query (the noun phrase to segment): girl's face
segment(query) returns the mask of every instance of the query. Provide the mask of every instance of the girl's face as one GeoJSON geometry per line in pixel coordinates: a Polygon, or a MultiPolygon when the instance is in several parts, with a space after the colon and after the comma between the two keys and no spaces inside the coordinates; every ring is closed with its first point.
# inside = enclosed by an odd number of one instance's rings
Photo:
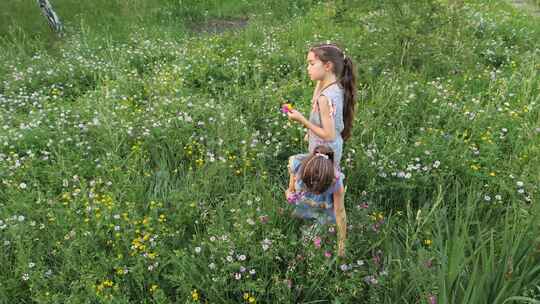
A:
{"type": "Polygon", "coordinates": [[[331,73],[331,62],[323,63],[313,52],[309,52],[307,56],[307,67],[308,73],[311,79],[311,80],[316,81],[323,80],[327,74],[327,73],[331,73]]]}

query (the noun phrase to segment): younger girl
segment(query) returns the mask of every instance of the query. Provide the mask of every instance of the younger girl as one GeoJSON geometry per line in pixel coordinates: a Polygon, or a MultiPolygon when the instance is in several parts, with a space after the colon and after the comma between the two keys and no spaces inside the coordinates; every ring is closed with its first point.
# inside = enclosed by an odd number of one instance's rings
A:
{"type": "Polygon", "coordinates": [[[305,219],[312,219],[322,225],[336,223],[338,232],[338,256],[344,256],[345,251],[346,229],[346,214],[343,202],[344,189],[343,186],[343,174],[338,171],[334,163],[334,153],[328,146],[322,145],[314,148],[310,154],[303,154],[290,157],[288,166],[290,177],[288,189],[284,192],[289,203],[294,204],[293,216],[305,219]]]}
{"type": "Polygon", "coordinates": [[[322,44],[311,47],[307,55],[308,73],[310,77],[316,84],[311,104],[312,105],[309,120],[296,110],[289,111],[287,115],[291,119],[300,123],[308,129],[307,135],[309,143],[309,151],[312,152],[315,147],[322,144],[328,145],[335,153],[334,161],[337,168],[339,168],[342,155],[343,142],[350,138],[354,118],[356,98],[356,75],[354,66],[350,58],[335,44],[322,44]]]}

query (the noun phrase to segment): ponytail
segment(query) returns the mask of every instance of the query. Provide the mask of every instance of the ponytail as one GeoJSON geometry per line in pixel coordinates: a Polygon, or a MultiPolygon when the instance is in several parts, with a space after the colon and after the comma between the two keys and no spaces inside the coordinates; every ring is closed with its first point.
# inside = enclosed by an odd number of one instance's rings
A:
{"type": "Polygon", "coordinates": [[[341,77],[340,82],[344,90],[344,108],[343,112],[344,116],[344,128],[341,134],[344,141],[348,140],[351,136],[354,119],[356,104],[357,91],[356,90],[356,73],[354,65],[350,58],[347,55],[344,59],[344,65],[341,77]]]}

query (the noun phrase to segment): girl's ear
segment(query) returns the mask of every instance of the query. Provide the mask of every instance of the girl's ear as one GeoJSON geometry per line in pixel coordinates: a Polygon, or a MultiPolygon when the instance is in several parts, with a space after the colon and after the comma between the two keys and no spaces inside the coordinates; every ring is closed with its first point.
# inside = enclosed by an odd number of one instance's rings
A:
{"type": "Polygon", "coordinates": [[[324,64],[325,71],[330,72],[332,71],[333,65],[331,61],[329,61],[325,63],[324,64]]]}

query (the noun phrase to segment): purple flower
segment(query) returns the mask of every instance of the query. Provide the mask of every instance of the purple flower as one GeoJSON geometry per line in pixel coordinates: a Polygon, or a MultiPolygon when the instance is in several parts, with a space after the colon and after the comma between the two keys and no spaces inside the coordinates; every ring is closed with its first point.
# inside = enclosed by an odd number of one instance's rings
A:
{"type": "Polygon", "coordinates": [[[288,195],[287,200],[290,204],[294,204],[298,202],[302,196],[303,194],[300,192],[295,192],[288,195]]]}
{"type": "Polygon", "coordinates": [[[437,299],[435,295],[430,295],[428,298],[429,303],[432,304],[437,304],[437,299]]]}
{"type": "Polygon", "coordinates": [[[375,285],[379,282],[378,281],[373,275],[368,276],[364,277],[364,281],[368,284],[375,285]]]}

